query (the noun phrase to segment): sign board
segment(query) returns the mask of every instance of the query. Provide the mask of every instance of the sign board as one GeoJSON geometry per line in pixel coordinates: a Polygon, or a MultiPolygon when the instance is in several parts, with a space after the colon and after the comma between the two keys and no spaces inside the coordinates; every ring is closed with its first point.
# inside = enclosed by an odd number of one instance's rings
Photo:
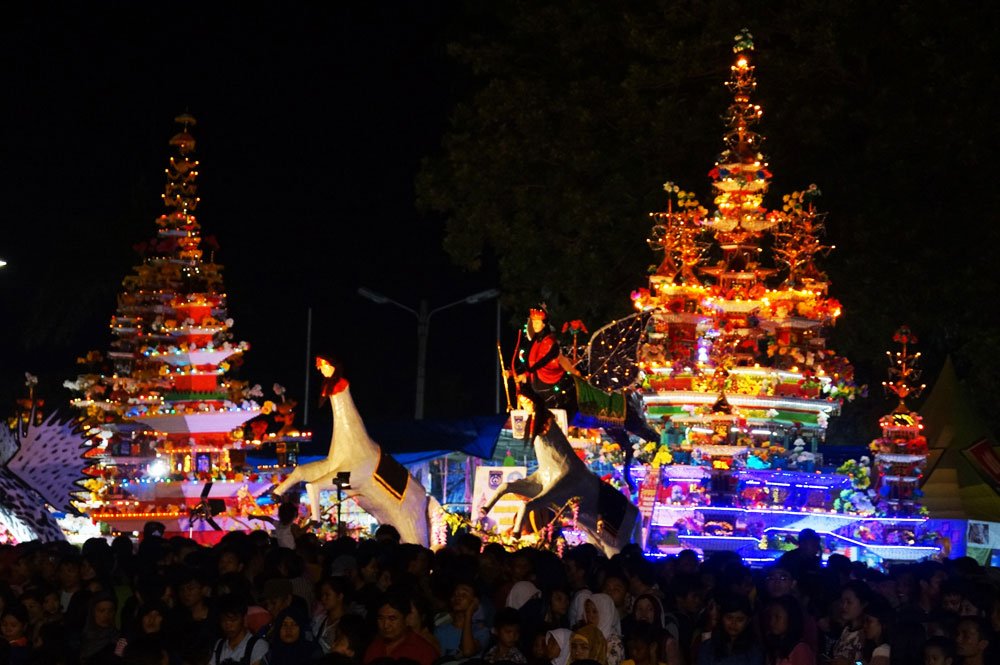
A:
{"type": "Polygon", "coordinates": [[[990,441],[984,438],[978,440],[962,452],[965,457],[990,486],[996,491],[1000,492],[1000,458],[995,451],[990,441]]]}
{"type": "Polygon", "coordinates": [[[527,468],[523,466],[478,466],[476,470],[473,488],[473,498],[470,519],[480,528],[487,531],[505,532],[512,528],[517,514],[525,504],[525,500],[515,495],[508,495],[496,503],[488,515],[481,515],[481,509],[492,498],[503,483],[524,478],[527,474],[527,468]]]}
{"type": "Polygon", "coordinates": [[[642,546],[645,548],[648,538],[651,521],[659,488],[659,469],[654,469],[641,481],[638,497],[638,506],[642,521],[642,546]]]}
{"type": "Polygon", "coordinates": [[[1000,523],[969,520],[967,528],[966,541],[966,555],[978,561],[982,566],[995,566],[1000,565],[1000,523]]]}

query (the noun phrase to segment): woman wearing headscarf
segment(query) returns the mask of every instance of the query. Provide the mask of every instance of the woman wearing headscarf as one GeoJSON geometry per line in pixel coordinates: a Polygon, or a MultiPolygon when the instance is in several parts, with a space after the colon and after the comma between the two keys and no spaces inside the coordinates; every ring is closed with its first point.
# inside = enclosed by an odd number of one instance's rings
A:
{"type": "Polygon", "coordinates": [[[114,595],[107,591],[101,591],[94,594],[90,600],[88,611],[80,642],[80,661],[81,665],[104,662],[113,656],[119,637],[119,632],[115,624],[117,605],[114,595]]]}
{"type": "Polygon", "coordinates": [[[592,597],[593,593],[585,588],[576,592],[571,601],[568,616],[570,629],[574,629],[587,623],[585,615],[585,603],[592,597]]]}
{"type": "Polygon", "coordinates": [[[607,658],[607,641],[597,626],[587,624],[574,631],[570,639],[571,664],[578,661],[589,660],[595,661],[601,665],[608,665],[607,658]]]}
{"type": "Polygon", "coordinates": [[[607,593],[592,594],[586,605],[587,623],[595,624],[607,641],[607,665],[619,665],[624,658],[624,647],[621,634],[621,628],[616,607],[613,600],[607,593]],[[592,604],[593,614],[590,608],[592,604]]]}
{"type": "Polygon", "coordinates": [[[270,648],[264,659],[264,665],[297,665],[308,663],[322,655],[320,647],[312,638],[310,629],[311,623],[307,612],[298,604],[293,604],[278,614],[275,620],[273,636],[268,639],[270,648]]]}
{"type": "Polygon", "coordinates": [[[622,627],[623,642],[627,642],[632,633],[636,632],[638,626],[650,626],[658,637],[658,652],[667,665],[675,665],[682,662],[680,647],[678,626],[664,610],[659,598],[653,594],[642,594],[634,600],[631,613],[627,615],[621,623],[622,627]]]}
{"type": "Polygon", "coordinates": [[[550,659],[551,665],[568,665],[570,654],[570,642],[572,635],[572,631],[565,629],[555,629],[546,632],[546,643],[547,655],[550,659]]]}
{"type": "Polygon", "coordinates": [[[541,592],[531,581],[518,581],[513,585],[506,598],[506,607],[510,607],[519,610],[530,600],[541,596],[541,592]]]}

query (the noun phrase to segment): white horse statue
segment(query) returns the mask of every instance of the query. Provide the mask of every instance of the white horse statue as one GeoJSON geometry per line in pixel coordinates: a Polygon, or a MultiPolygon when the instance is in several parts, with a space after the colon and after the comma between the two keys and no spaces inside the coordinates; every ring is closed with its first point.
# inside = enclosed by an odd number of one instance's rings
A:
{"type": "Polygon", "coordinates": [[[524,478],[502,484],[493,497],[482,509],[485,515],[506,494],[519,495],[529,499],[515,519],[513,534],[517,536],[522,534],[526,518],[534,531],[543,527],[542,520],[560,510],[575,496],[580,500],[576,526],[587,535],[589,541],[601,549],[609,557],[620,551],[625,544],[638,540],[641,524],[637,507],[619,491],[595,475],[577,455],[550,413],[539,400],[535,400],[534,433],[533,445],[538,464],[538,470],[524,478]]]}
{"type": "Polygon", "coordinates": [[[408,471],[370,438],[352,399],[347,380],[338,375],[338,368],[325,358],[317,356],[316,365],[325,378],[322,395],[330,399],[333,421],[333,431],[327,459],[298,465],[288,477],[273,490],[274,494],[281,496],[299,482],[305,482],[313,521],[320,521],[319,493],[321,488],[331,486],[338,472],[350,472],[350,488],[345,491],[346,498],[351,498],[381,524],[390,524],[398,530],[402,541],[429,547],[431,540],[431,522],[443,511],[438,503],[408,471]]]}

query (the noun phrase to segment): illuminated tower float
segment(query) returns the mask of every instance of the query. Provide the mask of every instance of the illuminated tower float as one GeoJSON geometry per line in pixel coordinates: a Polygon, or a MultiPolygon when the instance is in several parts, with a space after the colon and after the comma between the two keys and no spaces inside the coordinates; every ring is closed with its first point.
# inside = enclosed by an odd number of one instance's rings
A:
{"type": "Polygon", "coordinates": [[[688,547],[704,551],[737,550],[747,561],[767,561],[793,545],[789,538],[808,526],[823,535],[825,549],[872,561],[920,559],[940,551],[935,545],[919,546],[924,518],[911,512],[888,514],[876,496],[866,459],[828,473],[818,472],[828,419],[838,414],[843,401],[857,395],[850,363],[827,347],[827,335],[842,309],[828,294],[829,281],[815,260],[833,248],[822,243],[823,215],[815,211],[816,186],[784,196],[781,211],[762,207],[771,174],[760,148],[762,137],[751,129],[763,112],[750,98],[755,88],[752,37],[744,30],[737,38],[729,88],[732,93],[723,150],[710,174],[713,180],[715,209],[711,212],[671,182],[664,186],[670,198],[666,212],[652,213],[651,248],[663,254],[647,285],[631,294],[636,313],[597,332],[590,343],[589,367],[593,383],[607,390],[628,386],[641,393],[649,422],[662,432],[661,443],[635,446],[641,466],[632,471],[641,482],[637,500],[644,518],[645,548],[653,554],[688,547]],[[769,246],[772,265],[764,263],[769,246]]]}
{"type": "Polygon", "coordinates": [[[182,128],[169,142],[176,154],[170,157],[163,200],[166,211],[156,219],[156,237],[138,247],[143,259],[125,279],[111,327],[114,339],[106,356],[94,353],[80,361],[94,369],[68,386],[82,393],[73,403],[84,412],[93,448],[89,454],[99,462],[97,473],[88,483],[90,498],[85,507],[92,519],[120,532],[140,531],[147,521],[163,522],[167,533],[190,535],[202,541],[215,540],[223,531],[261,526],[246,517],[256,509],[254,498],[271,486],[270,478],[260,478],[244,465],[248,446],[243,435],[243,425],[263,412],[253,398],[260,393],[226,377],[231,366],[249,346],[245,342],[233,343],[220,267],[214,260],[214,251],[206,258],[202,248],[208,244],[196,219],[198,162],[193,157],[196,142],[188,131],[196,120],[185,114],[176,119],[182,128]]]}

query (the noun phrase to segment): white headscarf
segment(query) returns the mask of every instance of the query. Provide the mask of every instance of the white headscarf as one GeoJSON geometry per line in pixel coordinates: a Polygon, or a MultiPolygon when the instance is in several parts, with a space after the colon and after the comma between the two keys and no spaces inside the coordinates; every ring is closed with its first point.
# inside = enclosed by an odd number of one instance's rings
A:
{"type": "Polygon", "coordinates": [[[607,594],[601,593],[591,595],[590,600],[595,604],[598,614],[598,627],[606,639],[610,640],[613,635],[621,635],[620,621],[617,612],[613,599],[607,594]]]}
{"type": "Polygon", "coordinates": [[[546,635],[552,637],[559,644],[560,650],[560,655],[550,661],[552,665],[567,665],[570,654],[569,644],[572,636],[572,631],[560,628],[548,631],[546,635]]]}
{"type": "Polygon", "coordinates": [[[570,627],[575,627],[581,621],[585,620],[585,609],[584,605],[586,600],[592,597],[593,593],[585,588],[576,592],[572,599],[568,613],[568,619],[570,627]]]}
{"type": "Polygon", "coordinates": [[[541,592],[531,581],[519,581],[514,584],[508,594],[506,600],[506,606],[516,609],[521,609],[523,605],[532,599],[539,596],[541,592]]]}

